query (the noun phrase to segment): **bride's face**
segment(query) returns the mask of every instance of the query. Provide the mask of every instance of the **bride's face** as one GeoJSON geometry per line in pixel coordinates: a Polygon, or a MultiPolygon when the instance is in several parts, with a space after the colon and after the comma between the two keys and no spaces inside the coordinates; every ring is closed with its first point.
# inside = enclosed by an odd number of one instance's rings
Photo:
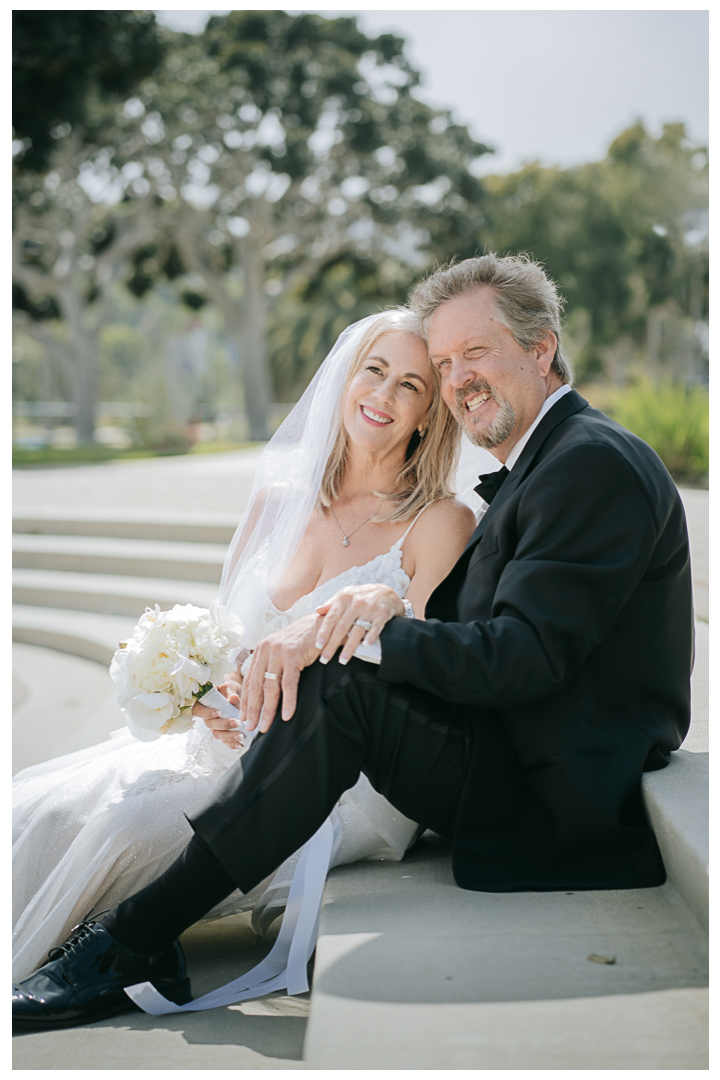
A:
{"type": "Polygon", "coordinates": [[[343,419],[351,444],[370,451],[391,451],[397,447],[405,448],[416,429],[424,427],[424,421],[432,401],[434,389],[433,376],[425,344],[414,335],[400,332],[380,336],[375,342],[347,388],[343,410],[343,419]]]}

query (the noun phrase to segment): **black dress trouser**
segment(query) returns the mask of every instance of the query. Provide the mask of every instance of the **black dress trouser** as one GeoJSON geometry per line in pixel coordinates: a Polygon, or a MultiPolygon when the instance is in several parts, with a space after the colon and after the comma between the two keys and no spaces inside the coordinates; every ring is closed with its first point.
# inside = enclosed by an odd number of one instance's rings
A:
{"type": "Polygon", "coordinates": [[[277,716],[268,732],[257,738],[247,753],[229,769],[210,797],[185,812],[189,822],[239,888],[246,893],[272,872],[316,832],[345,790],[353,787],[362,771],[376,790],[404,815],[445,836],[450,837],[470,758],[471,732],[465,709],[407,685],[387,684],[377,677],[377,667],[353,658],[345,668],[333,659],[328,665],[314,664],[301,675],[296,715],[285,723],[277,716]]]}

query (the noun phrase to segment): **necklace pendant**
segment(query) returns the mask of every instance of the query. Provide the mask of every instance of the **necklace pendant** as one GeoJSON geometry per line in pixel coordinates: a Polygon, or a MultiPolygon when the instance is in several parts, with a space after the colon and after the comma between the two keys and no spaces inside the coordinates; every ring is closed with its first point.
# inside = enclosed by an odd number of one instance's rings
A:
{"type": "Polygon", "coordinates": [[[342,542],[342,546],[345,547],[349,546],[350,540],[346,537],[345,537],[342,542]]]}

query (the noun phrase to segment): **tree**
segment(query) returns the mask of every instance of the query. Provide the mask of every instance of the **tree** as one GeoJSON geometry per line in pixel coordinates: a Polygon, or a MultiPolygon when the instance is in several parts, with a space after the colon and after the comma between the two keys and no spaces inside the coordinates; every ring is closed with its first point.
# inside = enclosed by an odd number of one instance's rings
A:
{"type": "Polygon", "coordinates": [[[237,341],[243,365],[246,410],[252,438],[266,438],[270,388],[266,344],[270,309],[304,282],[312,281],[344,257],[400,263],[412,272],[447,253],[471,253],[481,244],[483,189],[469,168],[487,149],[443,114],[419,102],[411,93],[419,79],[403,55],[403,41],[389,34],[371,40],[359,31],[353,18],[333,19],[275,11],[236,11],[210,20],[202,36],[173,35],[163,64],[125,106],[105,169],[126,172],[132,165],[157,197],[160,231],[172,236],[195,289],[200,290],[222,311],[228,334],[237,341]]]}
{"type": "Polygon", "coordinates": [[[72,130],[87,139],[101,136],[88,114],[89,98],[113,99],[130,93],[139,81],[149,76],[161,58],[162,50],[153,12],[28,9],[13,11],[13,126],[17,143],[16,164],[34,171],[41,171],[48,167],[58,137],[72,130]]]}
{"type": "Polygon", "coordinates": [[[83,184],[85,156],[80,138],[71,134],[61,139],[53,155],[54,169],[44,176],[27,171],[16,178],[14,193],[13,251],[13,320],[16,327],[44,345],[51,360],[62,369],[76,407],[75,423],[80,444],[94,441],[96,396],[98,337],[107,319],[108,286],[124,272],[131,254],[153,234],[154,208],[147,197],[122,200],[109,212],[107,206],[91,198],[83,184]]]}
{"type": "Polygon", "coordinates": [[[707,214],[707,156],[703,148],[689,144],[682,125],[666,125],[660,138],[654,139],[637,123],[615,138],[604,160],[570,169],[547,168],[535,162],[508,176],[486,177],[490,243],[496,251],[527,251],[543,261],[568,301],[569,328],[575,340],[579,376],[599,375],[609,363],[609,356],[625,341],[623,368],[630,352],[648,349],[657,313],[670,302],[681,316],[700,321],[706,317],[707,246],[700,227],[707,214]]]}
{"type": "Polygon", "coordinates": [[[87,184],[89,159],[102,155],[113,103],[151,73],[161,58],[162,48],[152,12],[19,10],[13,12],[14,166],[13,203],[13,319],[23,332],[42,343],[51,359],[62,369],[76,407],[76,425],[80,442],[90,442],[94,439],[97,341],[106,317],[106,286],[121,273],[132,250],[152,234],[148,201],[138,201],[128,185],[116,187],[115,197],[124,200],[109,214],[101,196],[87,184]]]}

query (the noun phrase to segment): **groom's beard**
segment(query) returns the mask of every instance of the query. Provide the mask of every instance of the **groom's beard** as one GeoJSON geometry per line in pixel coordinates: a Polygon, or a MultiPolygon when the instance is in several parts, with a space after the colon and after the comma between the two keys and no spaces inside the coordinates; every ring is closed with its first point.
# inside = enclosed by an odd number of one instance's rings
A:
{"type": "Polygon", "coordinates": [[[456,391],[456,401],[462,424],[471,442],[478,446],[490,450],[504,442],[510,435],[515,427],[516,415],[510,403],[496,390],[483,380],[476,380],[461,390],[456,391]],[[498,406],[498,411],[490,427],[481,431],[472,431],[467,422],[468,417],[464,408],[464,402],[470,397],[482,391],[487,391],[498,406]]]}

